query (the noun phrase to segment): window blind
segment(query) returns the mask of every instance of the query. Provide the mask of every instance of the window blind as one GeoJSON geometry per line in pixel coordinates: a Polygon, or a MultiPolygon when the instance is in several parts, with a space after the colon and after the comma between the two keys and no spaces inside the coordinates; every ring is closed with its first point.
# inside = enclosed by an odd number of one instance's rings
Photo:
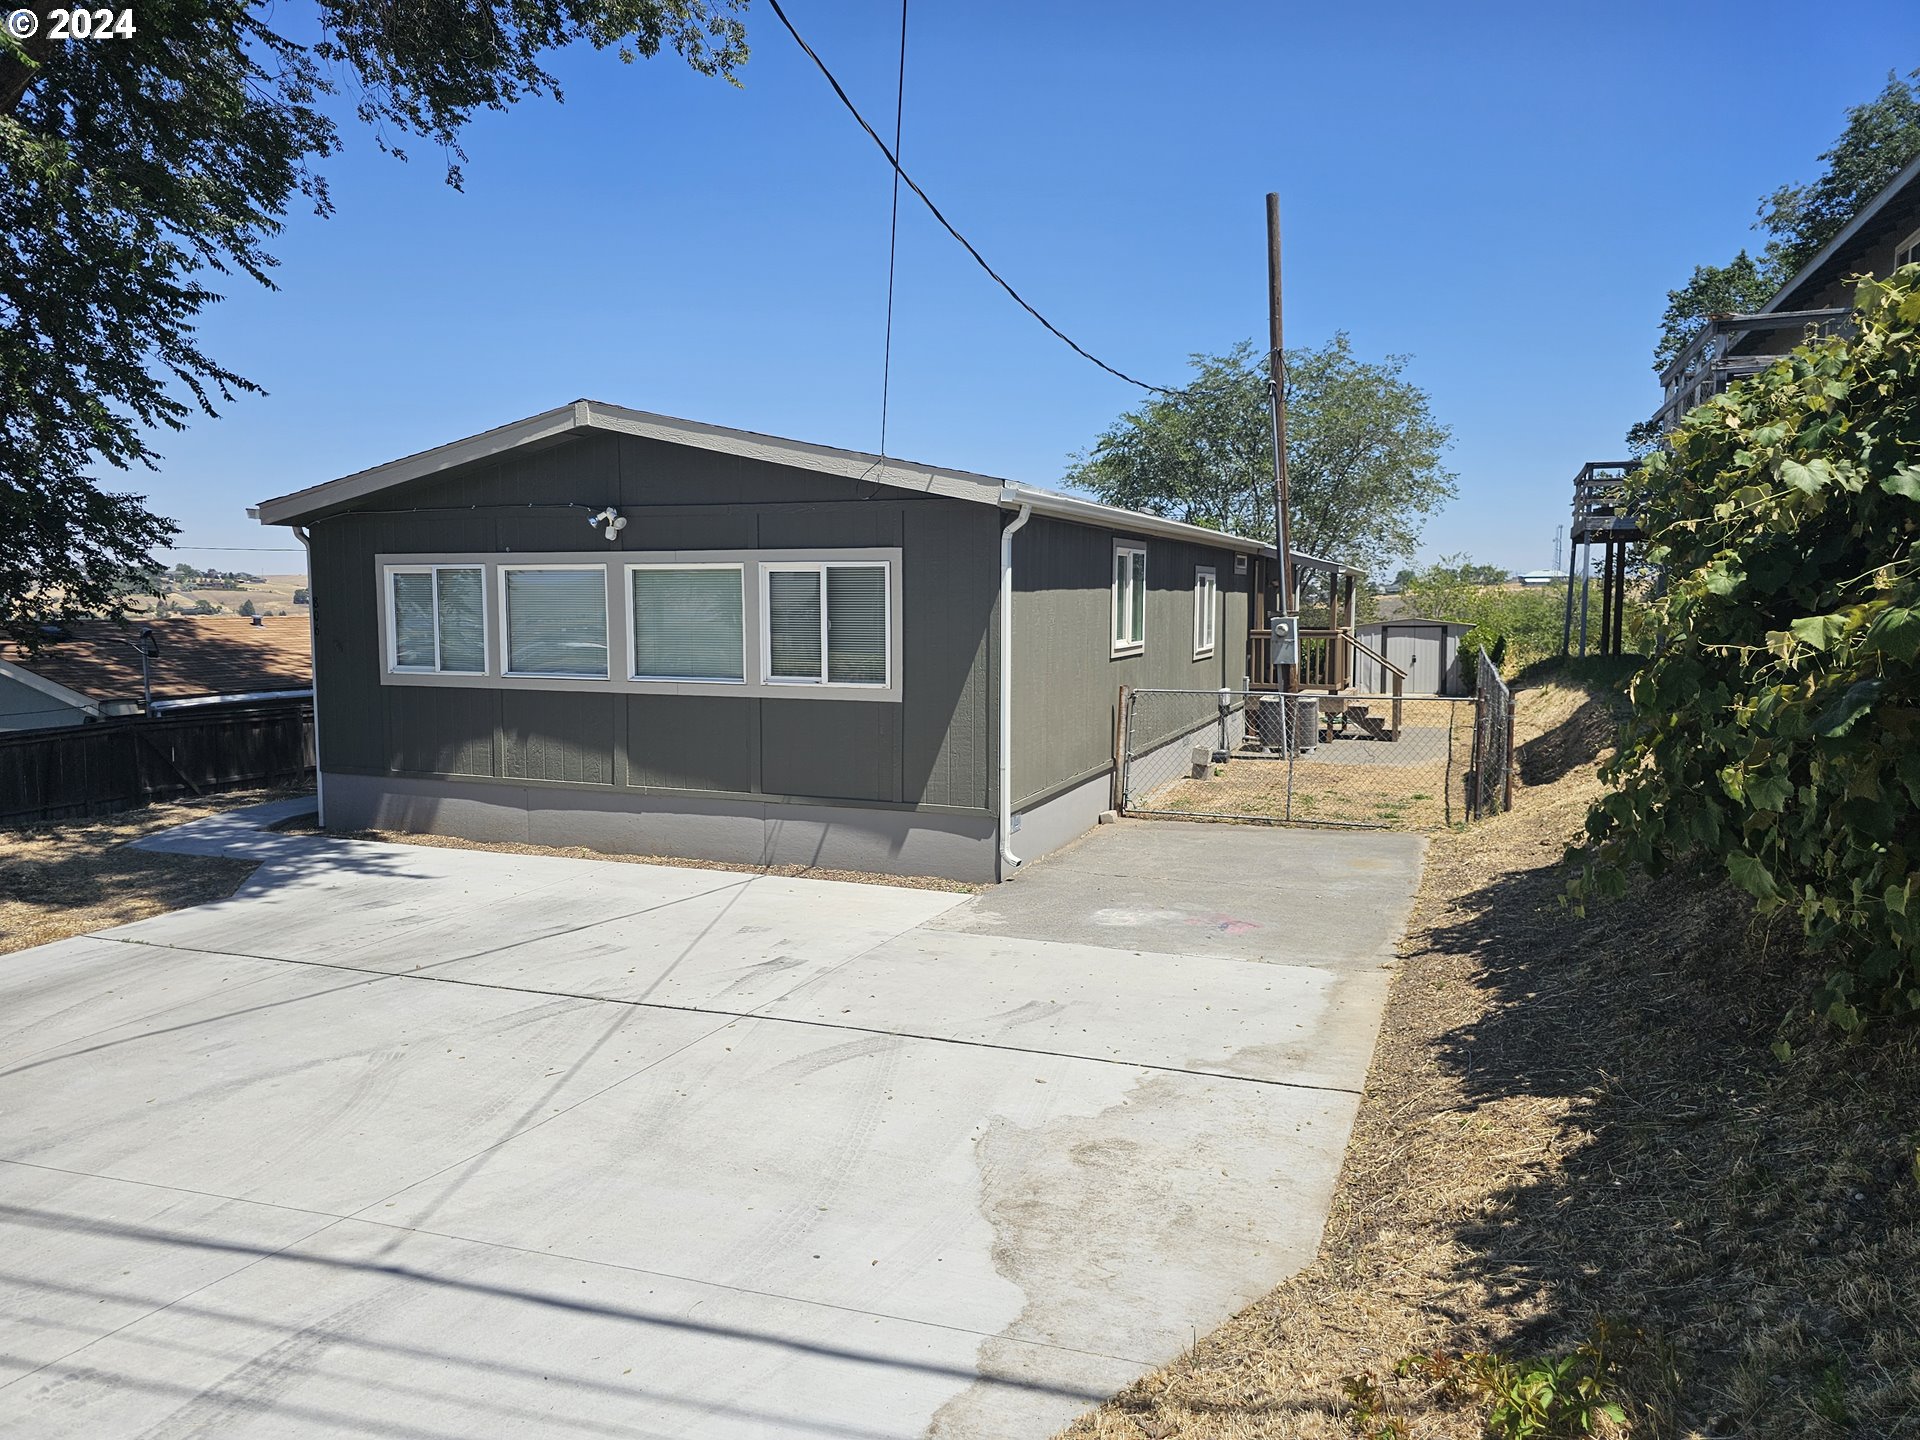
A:
{"type": "Polygon", "coordinates": [[[828,681],[835,683],[886,685],[887,681],[887,570],[881,565],[833,565],[827,570],[828,623],[828,681]]]}
{"type": "Polygon", "coordinates": [[[1131,628],[1129,639],[1136,644],[1144,641],[1144,619],[1146,599],[1146,552],[1137,551],[1132,554],[1131,628]]]}
{"type": "Polygon", "coordinates": [[[484,571],[477,567],[439,568],[434,575],[438,613],[438,666],[441,671],[478,674],[486,672],[484,605],[484,571]]]}
{"type": "Polygon", "coordinates": [[[605,570],[545,569],[512,569],[505,572],[507,638],[510,670],[522,674],[605,677],[608,672],[605,570]]]}
{"type": "Polygon", "coordinates": [[[769,676],[782,679],[821,679],[822,652],[821,620],[822,614],[821,575],[817,570],[773,570],[766,571],[769,655],[769,676]]]}
{"type": "Polygon", "coordinates": [[[742,573],[739,567],[707,568],[648,568],[632,570],[633,657],[635,677],[674,679],[744,679],[742,573]]]}
{"type": "Polygon", "coordinates": [[[392,573],[391,599],[394,633],[394,662],[395,668],[436,669],[434,602],[434,577],[431,571],[392,573]]]}

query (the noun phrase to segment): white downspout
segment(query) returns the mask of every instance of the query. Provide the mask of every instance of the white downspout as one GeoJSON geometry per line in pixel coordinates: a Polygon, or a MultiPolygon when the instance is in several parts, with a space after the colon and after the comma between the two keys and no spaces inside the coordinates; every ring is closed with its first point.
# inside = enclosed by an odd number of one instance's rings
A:
{"type": "Polygon", "coordinates": [[[1010,844],[1012,817],[1012,743],[1013,721],[1012,697],[1013,601],[1013,536],[1031,519],[1032,503],[1023,502],[1015,519],[1001,531],[999,723],[998,768],[1000,857],[1005,872],[1015,869],[1023,862],[1011,852],[1010,844]]]}
{"type": "Polygon", "coordinates": [[[309,533],[305,527],[297,525],[290,527],[306,551],[310,658],[310,671],[312,682],[312,716],[315,759],[316,805],[316,825],[325,830],[326,818],[320,727],[320,710],[317,668],[318,664],[317,630],[315,623],[316,604],[315,581],[309,533]]]}

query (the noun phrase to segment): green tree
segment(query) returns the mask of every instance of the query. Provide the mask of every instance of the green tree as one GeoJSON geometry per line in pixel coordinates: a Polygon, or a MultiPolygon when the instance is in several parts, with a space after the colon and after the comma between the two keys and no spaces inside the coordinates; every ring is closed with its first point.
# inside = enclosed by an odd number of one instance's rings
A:
{"type": "Polygon", "coordinates": [[[415,139],[445,156],[447,182],[460,185],[463,131],[474,114],[560,91],[543,64],[553,52],[582,41],[630,60],[671,47],[699,72],[732,79],[746,55],[739,0],[330,0],[292,9],[262,0],[141,0],[132,36],[96,43],[52,41],[48,27],[23,43],[0,33],[0,632],[31,646],[40,620],[113,609],[118,588],[177,532],[138,496],[106,491],[89,472],[155,466],[150,438],[258,388],[202,349],[195,326],[225,277],[244,276],[272,288],[270,243],[296,201],[325,216],[332,205],[318,164],[336,151],[340,132],[325,106],[342,90],[383,149],[400,158],[415,139]]]}
{"type": "Polygon", "coordinates": [[[1764,255],[1765,269],[1778,286],[1791,278],[1920,152],[1920,82],[1920,68],[1903,78],[1891,71],[1882,92],[1873,101],[1847,109],[1847,124],[1833,146],[1821,154],[1822,173],[1810,184],[1781,186],[1760,205],[1757,228],[1771,236],[1764,255]]]}
{"type": "Polygon", "coordinates": [[[237,614],[243,617],[253,617],[256,612],[256,606],[251,598],[242,600],[237,610],[237,614]]]}
{"type": "MultiPolygon", "coordinates": [[[[1832,146],[1820,155],[1821,173],[1808,184],[1782,186],[1761,202],[1755,228],[1770,237],[1758,259],[1742,249],[1727,266],[1697,266],[1685,286],[1669,292],[1652,366],[1662,372],[1689,345],[1712,315],[1750,312],[1761,307],[1920,152],[1920,83],[1920,68],[1904,79],[1890,72],[1885,88],[1872,102],[1848,108],[1846,126],[1832,146]]],[[[1636,425],[1628,442],[1643,450],[1659,437],[1636,425]]]]}
{"type": "MultiPolygon", "coordinates": [[[[1371,362],[1357,359],[1344,332],[1321,347],[1287,351],[1287,389],[1291,540],[1295,549],[1377,572],[1416,549],[1425,518],[1455,493],[1455,476],[1440,463],[1451,432],[1433,417],[1426,393],[1403,377],[1406,356],[1371,362]]],[[[1100,434],[1090,451],[1073,456],[1065,479],[1110,503],[1262,539],[1275,536],[1268,378],[1252,342],[1241,342],[1223,355],[1193,355],[1194,378],[1182,391],[1158,396],[1118,418],[1100,434]]]]}
{"type": "Polygon", "coordinates": [[[1684,287],[1669,291],[1654,359],[1654,370],[1662,371],[1689,346],[1712,316],[1755,311],[1778,289],[1770,271],[1743,248],[1727,266],[1697,266],[1684,287]]]}

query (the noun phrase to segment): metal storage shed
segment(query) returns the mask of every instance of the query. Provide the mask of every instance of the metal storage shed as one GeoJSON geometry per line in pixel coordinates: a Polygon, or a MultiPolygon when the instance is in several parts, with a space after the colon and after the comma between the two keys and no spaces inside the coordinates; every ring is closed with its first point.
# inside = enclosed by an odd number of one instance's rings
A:
{"type": "MultiPolygon", "coordinates": [[[[1410,618],[1365,623],[1355,628],[1356,637],[1406,672],[1405,694],[1464,695],[1470,692],[1459,654],[1461,643],[1474,626],[1463,622],[1410,618]]],[[[1379,664],[1363,654],[1356,653],[1354,683],[1362,691],[1381,694],[1387,687],[1379,664]]]]}

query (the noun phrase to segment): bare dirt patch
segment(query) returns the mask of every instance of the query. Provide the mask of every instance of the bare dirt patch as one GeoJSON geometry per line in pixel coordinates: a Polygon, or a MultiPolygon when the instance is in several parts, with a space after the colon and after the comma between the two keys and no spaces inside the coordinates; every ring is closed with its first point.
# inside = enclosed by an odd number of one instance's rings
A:
{"type": "Polygon", "coordinates": [[[255,868],[256,861],[151,853],[128,848],[127,842],[222,811],[305,793],[295,788],[228,792],[202,800],[153,805],[100,818],[62,821],[0,831],[0,953],[10,952],[230,896],[255,868]]]}
{"type": "Polygon", "coordinates": [[[1579,682],[1538,675],[1520,688],[1521,770],[1515,812],[1436,837],[1318,1262],[1063,1433],[1077,1440],[1480,1437],[1487,1408],[1421,1374],[1395,1375],[1406,1357],[1497,1351],[1516,1357],[1562,1356],[1602,1328],[1618,1340],[1610,1393],[1624,1406],[1625,1425],[1599,1418],[1595,1433],[1700,1437],[1920,1437],[1920,1046],[1910,1032],[1846,1043],[1803,1021],[1809,968],[1792,935],[1764,928],[1709,875],[1671,874],[1581,921],[1560,908],[1562,852],[1598,791],[1594,762],[1612,736],[1618,701],[1596,666],[1579,682]]]}

